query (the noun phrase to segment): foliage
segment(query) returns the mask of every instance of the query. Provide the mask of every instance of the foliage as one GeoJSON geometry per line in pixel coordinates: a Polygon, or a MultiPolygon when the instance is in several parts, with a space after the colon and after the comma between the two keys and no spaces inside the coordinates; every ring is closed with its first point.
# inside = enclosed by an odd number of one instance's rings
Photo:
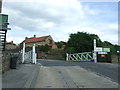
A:
{"type": "Polygon", "coordinates": [[[101,45],[101,41],[97,35],[93,34],[89,34],[85,32],[76,32],[78,33],[70,34],[70,37],[67,44],[68,44],[67,47],[69,48],[66,49],[69,54],[70,50],[71,47],[71,51],[74,53],[77,52],[75,53],[82,52],[88,52],[93,50],[93,39],[96,39],[98,41],[99,45],[101,45]]]}
{"type": "Polygon", "coordinates": [[[111,49],[111,53],[114,54],[116,53],[116,48],[117,50],[118,45],[114,45],[111,43],[107,41],[102,42],[98,36],[94,34],[90,34],[86,32],[76,32],[78,33],[74,33],[70,34],[69,39],[67,43],[67,47],[64,49],[69,53],[76,53],[85,52],[89,52],[93,51],[94,48],[93,41],[95,38],[97,42],[97,47],[103,47],[110,48],[111,49]]]}
{"type": "Polygon", "coordinates": [[[60,42],[55,42],[55,44],[56,44],[58,48],[60,48],[67,43],[63,41],[58,41],[60,42]]]}
{"type": "Polygon", "coordinates": [[[75,52],[75,48],[73,47],[68,47],[67,46],[66,51],[71,54],[75,52]]]}
{"type": "Polygon", "coordinates": [[[66,56],[65,57],[66,53],[63,49],[51,49],[47,55],[49,56],[47,58],[51,59],[60,60],[65,60],[66,56]]]}
{"type": "Polygon", "coordinates": [[[112,45],[114,44],[109,43],[111,42],[105,41],[104,40],[103,45],[107,46],[112,45]]]}
{"type": "Polygon", "coordinates": [[[118,54],[116,53],[119,46],[118,45],[114,45],[111,43],[107,41],[105,41],[102,43],[102,47],[110,48],[111,52],[111,54],[118,54]]]}
{"type": "Polygon", "coordinates": [[[39,51],[47,53],[51,48],[46,44],[44,47],[44,45],[38,46],[38,49],[39,51]]]}

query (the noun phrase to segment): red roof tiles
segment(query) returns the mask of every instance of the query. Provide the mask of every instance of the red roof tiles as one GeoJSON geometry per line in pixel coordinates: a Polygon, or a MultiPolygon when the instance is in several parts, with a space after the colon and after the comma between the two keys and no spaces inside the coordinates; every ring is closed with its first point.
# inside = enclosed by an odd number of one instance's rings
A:
{"type": "Polygon", "coordinates": [[[42,37],[34,38],[29,38],[24,41],[26,43],[32,43],[44,41],[45,39],[49,37],[50,36],[46,36],[42,37]]]}

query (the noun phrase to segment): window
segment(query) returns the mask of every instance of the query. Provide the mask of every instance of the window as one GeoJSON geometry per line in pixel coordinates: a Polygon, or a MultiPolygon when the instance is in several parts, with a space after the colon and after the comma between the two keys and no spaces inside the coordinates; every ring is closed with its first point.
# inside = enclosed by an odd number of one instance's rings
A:
{"type": "Polygon", "coordinates": [[[48,42],[50,44],[52,44],[52,40],[49,39],[48,42]]]}

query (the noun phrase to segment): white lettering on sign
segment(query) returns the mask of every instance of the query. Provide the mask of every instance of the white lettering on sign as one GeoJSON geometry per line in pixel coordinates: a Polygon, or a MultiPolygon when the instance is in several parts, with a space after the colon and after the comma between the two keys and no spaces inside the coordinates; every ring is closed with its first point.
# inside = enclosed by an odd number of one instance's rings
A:
{"type": "Polygon", "coordinates": [[[103,52],[110,52],[110,48],[103,48],[103,52]]]}
{"type": "Polygon", "coordinates": [[[102,52],[103,48],[101,47],[96,47],[95,51],[98,52],[102,52]]]}
{"type": "Polygon", "coordinates": [[[107,54],[107,52],[98,52],[98,54],[107,54]]]}

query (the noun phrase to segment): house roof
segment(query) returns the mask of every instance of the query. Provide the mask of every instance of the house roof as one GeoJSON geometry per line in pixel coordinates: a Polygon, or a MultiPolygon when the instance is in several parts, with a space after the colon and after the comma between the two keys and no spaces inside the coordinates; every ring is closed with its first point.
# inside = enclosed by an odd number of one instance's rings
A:
{"type": "Polygon", "coordinates": [[[13,41],[9,42],[6,42],[7,45],[15,45],[17,44],[13,43],[13,41]]]}
{"type": "Polygon", "coordinates": [[[28,38],[23,42],[28,43],[32,43],[44,41],[45,39],[49,37],[50,36],[45,36],[41,37],[33,38],[28,38]]]}

